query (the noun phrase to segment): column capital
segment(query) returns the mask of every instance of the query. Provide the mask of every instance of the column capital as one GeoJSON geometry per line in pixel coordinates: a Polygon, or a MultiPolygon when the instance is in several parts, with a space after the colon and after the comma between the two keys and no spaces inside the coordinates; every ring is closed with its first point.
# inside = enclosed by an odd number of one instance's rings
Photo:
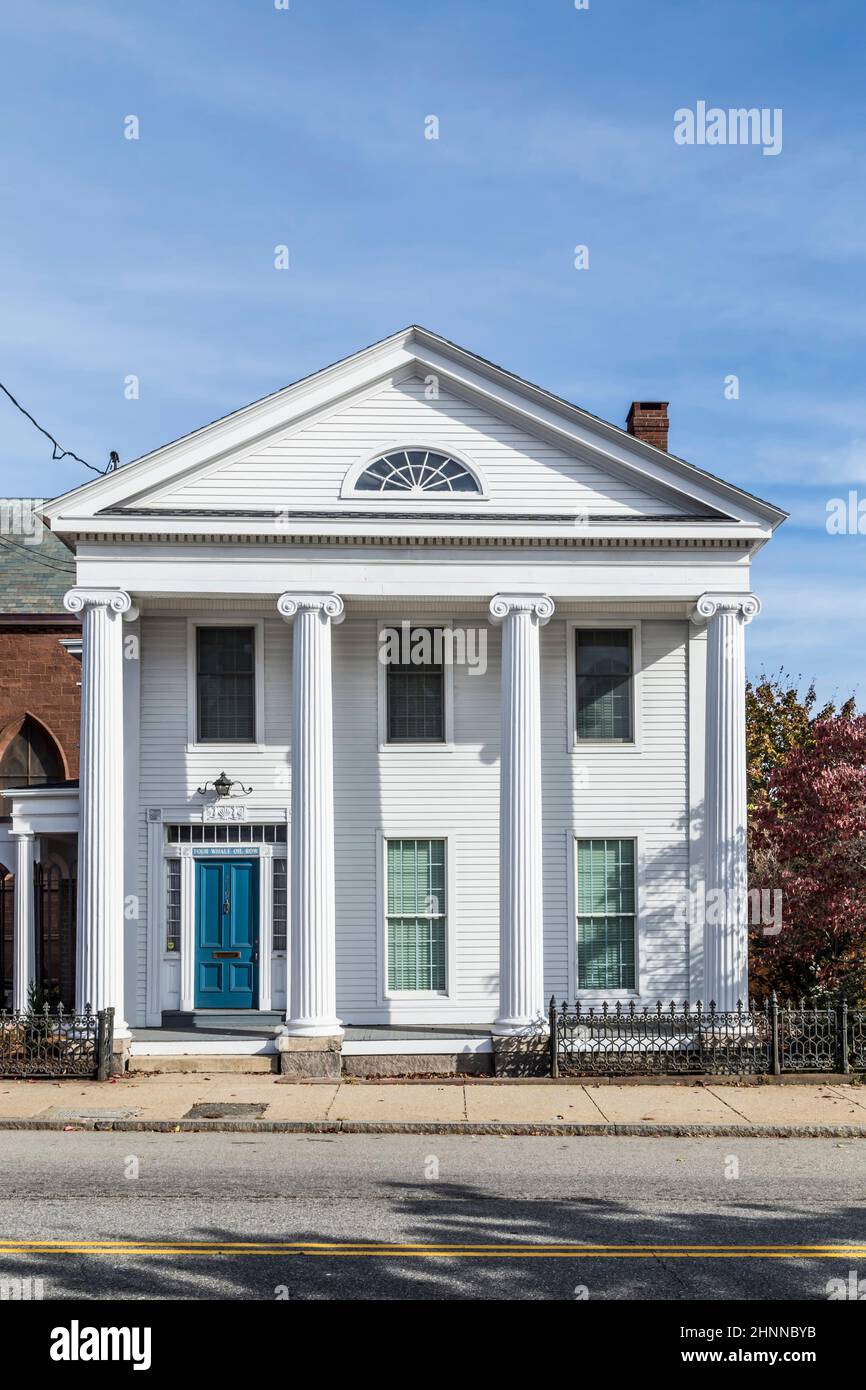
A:
{"type": "Polygon", "coordinates": [[[489,607],[490,620],[494,623],[500,623],[508,616],[514,613],[529,613],[540,626],[545,625],[553,616],[555,609],[554,601],[547,594],[531,593],[498,593],[491,599],[489,607]]]}
{"type": "Polygon", "coordinates": [[[304,593],[286,592],[281,595],[277,602],[277,610],[283,618],[288,621],[294,618],[299,612],[306,611],[320,612],[334,624],[340,624],[345,616],[345,607],[341,596],[331,592],[313,593],[308,592],[304,593]]]}
{"type": "Polygon", "coordinates": [[[691,621],[696,625],[702,625],[720,613],[734,614],[746,625],[760,613],[762,604],[755,594],[705,593],[698,599],[695,609],[691,615],[691,621]]]}
{"type": "Polygon", "coordinates": [[[126,617],[128,621],[134,621],[138,615],[138,611],[133,604],[130,595],[123,589],[75,587],[66,592],[63,600],[64,606],[69,612],[77,614],[88,608],[107,608],[126,617]]]}

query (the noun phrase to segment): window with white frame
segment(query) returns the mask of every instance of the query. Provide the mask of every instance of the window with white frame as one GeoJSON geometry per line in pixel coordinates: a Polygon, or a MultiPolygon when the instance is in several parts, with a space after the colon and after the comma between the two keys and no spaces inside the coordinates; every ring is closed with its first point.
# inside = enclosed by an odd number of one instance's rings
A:
{"type": "Polygon", "coordinates": [[[443,634],[441,628],[407,627],[400,631],[399,652],[395,658],[386,652],[385,671],[385,717],[386,739],[388,743],[425,743],[446,742],[445,708],[446,694],[443,634]]]}
{"type": "Polygon", "coordinates": [[[634,990],[636,986],[636,844],[634,839],[593,838],[577,840],[576,904],[577,908],[577,986],[579,990],[607,991],[634,990]]]}
{"type": "Polygon", "coordinates": [[[196,738],[198,742],[226,742],[253,743],[256,738],[256,715],[255,628],[251,626],[227,626],[204,625],[196,627],[196,738]]]}
{"type": "Polygon", "coordinates": [[[574,630],[574,678],[575,742],[633,743],[635,738],[635,633],[632,627],[616,627],[576,626],[574,630]]]}
{"type": "Polygon", "coordinates": [[[446,879],[446,841],[442,839],[391,839],[386,841],[386,909],[387,983],[389,992],[414,991],[443,993],[446,988],[446,944],[447,922],[446,879]]]}
{"type": "Polygon", "coordinates": [[[438,494],[481,494],[481,488],[477,479],[465,465],[445,453],[421,448],[414,448],[395,450],[371,462],[355,481],[355,491],[366,493],[395,493],[408,498],[438,494]]]}
{"type": "Polygon", "coordinates": [[[165,860],[166,868],[165,948],[167,952],[179,952],[181,937],[181,862],[179,858],[169,858],[165,860]]]}
{"type": "Polygon", "coordinates": [[[287,951],[288,897],[287,859],[283,857],[274,857],[272,864],[272,949],[276,952],[283,952],[287,951]]]}

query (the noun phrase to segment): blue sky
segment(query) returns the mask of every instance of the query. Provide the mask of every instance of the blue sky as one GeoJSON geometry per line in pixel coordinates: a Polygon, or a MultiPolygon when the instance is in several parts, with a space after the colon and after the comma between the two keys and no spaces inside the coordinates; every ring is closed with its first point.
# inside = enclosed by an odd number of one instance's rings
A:
{"type": "MultiPolygon", "coordinates": [[[[749,629],[750,669],[788,667],[830,695],[857,690],[866,705],[866,537],[826,534],[827,500],[866,492],[866,82],[866,18],[861,0],[595,0],[582,12],[569,0],[362,0],[291,0],[288,12],[268,0],[151,0],[133,5],[99,0],[6,0],[3,6],[0,335],[1,378],[66,447],[100,464],[114,448],[125,461],[415,321],[620,424],[632,399],[670,399],[673,451],[783,506],[792,516],[754,564],[754,585],[766,608],[749,629]],[[673,112],[697,104],[783,109],[783,151],[774,158],[751,146],[677,146],[673,112]],[[291,270],[274,271],[274,245],[290,246],[291,270]],[[123,138],[124,117],[139,116],[140,140],[123,138]],[[575,245],[589,246],[589,270],[574,270],[575,245]],[[139,400],[124,399],[124,378],[140,377],[139,400]],[[424,139],[426,116],[439,117],[439,140],[424,139]],[[725,399],[727,376],[740,378],[740,399],[725,399]]],[[[52,463],[47,443],[0,398],[0,492],[51,496],[91,476],[72,462],[52,463]]]]}

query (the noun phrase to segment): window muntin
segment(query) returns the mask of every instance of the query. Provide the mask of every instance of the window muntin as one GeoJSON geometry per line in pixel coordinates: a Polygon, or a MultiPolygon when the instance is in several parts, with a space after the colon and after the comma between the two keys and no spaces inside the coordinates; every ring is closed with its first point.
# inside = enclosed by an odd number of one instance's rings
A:
{"type": "Polygon", "coordinates": [[[577,841],[577,986],[579,990],[634,990],[636,977],[635,957],[636,893],[636,847],[634,839],[582,839],[577,841]]]}
{"type": "Polygon", "coordinates": [[[575,628],[575,681],[576,737],[578,741],[629,743],[634,740],[634,635],[631,629],[580,628],[575,628]]]}
{"type": "Polygon", "coordinates": [[[176,858],[166,859],[165,948],[167,952],[179,952],[181,935],[181,860],[176,858]]]}
{"type": "Polygon", "coordinates": [[[388,661],[386,667],[386,737],[388,743],[445,743],[445,678],[441,631],[412,627],[407,653],[420,659],[404,665],[388,661]],[[423,633],[428,634],[429,640],[423,641],[423,633]]]}
{"type": "Polygon", "coordinates": [[[197,742],[254,742],[256,737],[255,646],[255,629],[249,626],[227,627],[207,625],[196,628],[197,716],[197,742]]]}
{"type": "Polygon", "coordinates": [[[481,491],[478,481],[464,464],[444,453],[425,449],[401,449],[384,455],[366,467],[355,483],[355,491],[373,493],[400,493],[406,495],[447,494],[451,493],[480,495],[481,491]]]}
{"type": "Polygon", "coordinates": [[[445,992],[446,987],[446,941],[447,919],[446,886],[446,843],[444,839],[396,839],[386,841],[387,873],[386,898],[387,982],[389,991],[445,992]]]}
{"type": "Polygon", "coordinates": [[[273,860],[272,901],[272,949],[276,952],[285,952],[287,948],[288,922],[288,887],[287,858],[276,856],[273,860]]]}
{"type": "Polygon", "coordinates": [[[189,824],[167,825],[167,839],[169,844],[225,844],[260,843],[287,844],[287,827],[285,823],[268,824],[242,823],[198,822],[189,824]]]}

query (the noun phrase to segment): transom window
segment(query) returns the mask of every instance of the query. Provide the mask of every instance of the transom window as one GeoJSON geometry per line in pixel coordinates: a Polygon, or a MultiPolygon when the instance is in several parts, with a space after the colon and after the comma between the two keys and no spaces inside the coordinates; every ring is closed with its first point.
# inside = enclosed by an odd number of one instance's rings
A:
{"type": "Polygon", "coordinates": [[[446,493],[469,494],[480,494],[481,490],[477,479],[465,465],[444,453],[423,449],[402,449],[384,455],[369,465],[355,482],[355,490],[359,492],[378,493],[403,493],[411,496],[446,493]]]}
{"type": "Polygon", "coordinates": [[[636,918],[635,841],[631,839],[582,839],[577,841],[577,984],[579,990],[635,990],[635,924],[636,918]]]}
{"type": "Polygon", "coordinates": [[[628,743],[634,740],[633,688],[634,684],[633,630],[627,629],[576,628],[575,633],[575,656],[576,740],[628,743]]]}
{"type": "Polygon", "coordinates": [[[255,724],[255,628],[249,627],[202,626],[197,628],[197,741],[202,742],[255,742],[255,724]]]}
{"type": "Polygon", "coordinates": [[[386,931],[387,935],[387,982],[389,991],[411,991],[444,992],[446,987],[446,844],[444,839],[400,839],[387,841],[386,931]]]}
{"type": "Polygon", "coordinates": [[[389,660],[386,669],[387,739],[389,743],[445,742],[445,701],[442,630],[413,627],[402,645],[401,657],[409,657],[409,661],[403,664],[389,660]]]}
{"type": "Polygon", "coordinates": [[[167,826],[167,841],[171,844],[230,844],[253,843],[287,844],[287,825],[283,823],[268,824],[240,823],[199,822],[188,824],[167,826]]]}

